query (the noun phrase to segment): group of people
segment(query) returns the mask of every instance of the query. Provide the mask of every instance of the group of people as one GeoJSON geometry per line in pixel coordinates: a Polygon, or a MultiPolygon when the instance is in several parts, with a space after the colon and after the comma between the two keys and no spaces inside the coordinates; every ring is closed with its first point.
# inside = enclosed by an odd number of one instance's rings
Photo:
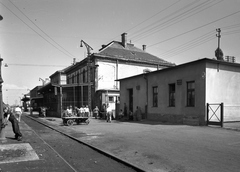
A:
{"type": "Polygon", "coordinates": [[[5,127],[8,123],[9,120],[11,122],[13,131],[15,135],[15,139],[18,139],[16,140],[21,141],[22,139],[22,133],[20,132],[19,123],[21,121],[22,109],[18,106],[14,108],[12,108],[4,104],[3,105],[3,110],[4,116],[3,114],[4,118],[3,121],[1,128],[5,128],[5,127]]]}
{"type": "Polygon", "coordinates": [[[73,108],[72,106],[68,106],[66,110],[64,112],[63,116],[65,117],[74,116],[85,117],[89,117],[90,115],[90,113],[88,105],[84,106],[80,107],[81,108],[75,107],[73,108]]]}
{"type": "Polygon", "coordinates": [[[135,112],[133,113],[130,109],[128,113],[127,111],[127,106],[125,102],[124,105],[124,112],[121,108],[119,114],[119,119],[123,119],[125,117],[123,116],[128,117],[128,120],[139,121],[143,120],[142,119],[142,112],[140,107],[138,106],[137,105],[135,112]]]}

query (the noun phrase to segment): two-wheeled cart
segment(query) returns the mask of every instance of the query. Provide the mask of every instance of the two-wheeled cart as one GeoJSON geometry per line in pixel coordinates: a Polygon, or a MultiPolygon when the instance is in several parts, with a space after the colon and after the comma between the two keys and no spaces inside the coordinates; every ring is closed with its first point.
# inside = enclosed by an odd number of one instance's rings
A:
{"type": "Polygon", "coordinates": [[[89,122],[90,122],[88,117],[81,117],[75,116],[71,116],[69,117],[62,117],[63,123],[64,125],[68,126],[72,126],[74,123],[79,124],[87,124],[88,126],[89,122]]]}

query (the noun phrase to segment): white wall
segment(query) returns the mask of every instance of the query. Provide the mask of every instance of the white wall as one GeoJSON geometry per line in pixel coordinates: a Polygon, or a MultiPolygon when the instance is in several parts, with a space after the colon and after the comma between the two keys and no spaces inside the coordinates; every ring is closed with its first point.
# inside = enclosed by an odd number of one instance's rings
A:
{"type": "Polygon", "coordinates": [[[128,64],[123,64],[119,63],[118,66],[116,63],[104,62],[100,62],[100,61],[96,63],[99,65],[97,71],[98,71],[98,75],[96,79],[97,79],[98,83],[98,88],[96,89],[119,89],[119,82],[115,81],[114,80],[128,77],[140,74],[142,74],[145,69],[149,69],[149,70],[153,71],[157,70],[157,66],[155,67],[137,66],[138,65],[128,64]]]}
{"type": "Polygon", "coordinates": [[[206,94],[206,102],[211,104],[212,103],[224,103],[224,121],[233,121],[240,120],[240,68],[236,66],[229,65],[215,64],[209,64],[208,62],[206,72],[206,79],[207,77],[206,84],[207,91],[206,94]]]}

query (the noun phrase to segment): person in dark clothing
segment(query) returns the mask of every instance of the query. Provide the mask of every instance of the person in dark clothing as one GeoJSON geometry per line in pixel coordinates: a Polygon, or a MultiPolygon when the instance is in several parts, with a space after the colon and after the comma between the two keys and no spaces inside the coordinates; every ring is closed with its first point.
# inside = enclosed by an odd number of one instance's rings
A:
{"type": "Polygon", "coordinates": [[[9,107],[5,106],[6,107],[3,107],[4,116],[5,120],[4,125],[8,125],[7,124],[9,120],[12,124],[12,128],[15,135],[15,139],[18,139],[16,140],[21,141],[22,139],[22,134],[21,134],[19,126],[18,121],[15,117],[13,113],[9,107]]]}

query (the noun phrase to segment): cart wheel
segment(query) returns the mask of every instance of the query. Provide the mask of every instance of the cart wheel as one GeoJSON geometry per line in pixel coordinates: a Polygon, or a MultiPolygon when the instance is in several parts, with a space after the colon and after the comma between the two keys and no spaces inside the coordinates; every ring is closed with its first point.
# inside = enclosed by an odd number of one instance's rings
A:
{"type": "Polygon", "coordinates": [[[87,125],[90,123],[90,120],[86,119],[88,120],[85,121],[87,125]]]}
{"type": "Polygon", "coordinates": [[[74,122],[74,121],[70,119],[70,120],[67,121],[67,125],[70,126],[72,126],[74,122]]]}

